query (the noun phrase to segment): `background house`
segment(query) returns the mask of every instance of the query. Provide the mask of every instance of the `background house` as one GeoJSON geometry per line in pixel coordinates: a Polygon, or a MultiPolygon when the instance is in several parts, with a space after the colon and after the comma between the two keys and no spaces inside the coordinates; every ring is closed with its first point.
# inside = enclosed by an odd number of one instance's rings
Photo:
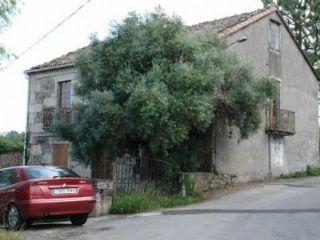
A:
{"type": "MultiPolygon", "coordinates": [[[[190,32],[207,30],[212,31],[226,39],[228,46],[228,50],[234,52],[246,60],[253,68],[257,75],[271,75],[275,77],[277,82],[277,96],[266,109],[262,112],[264,120],[259,131],[247,140],[238,142],[237,129],[233,129],[234,134],[232,138],[228,136],[229,128],[223,123],[219,123],[219,130],[213,133],[214,137],[214,150],[210,159],[219,172],[237,175],[240,181],[245,181],[270,177],[288,173],[303,169],[308,165],[318,164],[318,95],[319,85],[317,75],[295,40],[292,34],[275,7],[270,7],[252,12],[194,25],[189,27],[190,32]]],[[[34,67],[26,71],[29,79],[28,126],[30,133],[30,164],[39,164],[45,161],[49,164],[67,166],[85,176],[90,175],[91,170],[70,158],[69,153],[70,148],[69,144],[54,136],[50,131],[55,108],[60,108],[60,118],[70,122],[72,114],[72,105],[80,100],[73,93],[73,87],[77,81],[77,75],[74,66],[74,60],[77,53],[88,51],[87,47],[74,52],[72,52],[46,63],[34,67]]]]}

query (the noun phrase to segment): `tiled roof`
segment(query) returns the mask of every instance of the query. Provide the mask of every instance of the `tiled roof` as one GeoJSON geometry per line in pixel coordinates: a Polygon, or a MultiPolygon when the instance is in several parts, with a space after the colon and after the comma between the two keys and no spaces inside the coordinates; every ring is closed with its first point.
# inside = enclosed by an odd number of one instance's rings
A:
{"type": "Polygon", "coordinates": [[[29,72],[33,72],[33,71],[49,69],[53,68],[66,66],[73,65],[76,57],[79,54],[85,53],[85,52],[89,51],[89,46],[86,46],[75,51],[71,52],[68,53],[52,60],[39,65],[33,67],[26,71],[27,73],[29,72]]]}
{"type": "Polygon", "coordinates": [[[192,32],[205,29],[210,30],[214,32],[222,37],[225,37],[232,34],[241,29],[263,18],[273,12],[277,11],[277,8],[273,6],[257,10],[252,12],[244,13],[212,21],[204,22],[190,26],[187,28],[192,32]]]}
{"type": "MultiPolygon", "coordinates": [[[[201,23],[190,26],[188,26],[188,30],[192,32],[197,31],[201,29],[206,29],[211,30],[218,34],[222,37],[226,37],[251,24],[276,11],[277,11],[277,8],[273,6],[258,10],[251,12],[245,13],[211,21],[201,23]]],[[[35,66],[30,69],[25,72],[30,73],[53,68],[71,66],[73,65],[75,58],[79,53],[83,53],[89,50],[89,46],[82,48],[72,52],[70,52],[58,58],[52,60],[48,62],[35,66]]]]}

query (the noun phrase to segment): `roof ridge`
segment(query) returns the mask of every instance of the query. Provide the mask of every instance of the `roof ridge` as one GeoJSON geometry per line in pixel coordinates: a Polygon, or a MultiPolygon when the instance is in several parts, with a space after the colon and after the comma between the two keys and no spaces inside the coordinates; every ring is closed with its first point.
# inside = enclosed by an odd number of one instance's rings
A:
{"type": "Polygon", "coordinates": [[[275,6],[277,5],[272,5],[265,8],[258,10],[257,10],[255,14],[249,18],[241,22],[235,23],[234,25],[230,26],[222,31],[222,33],[219,33],[219,36],[224,37],[228,36],[249,25],[257,21],[274,12],[278,11],[278,8],[275,6]]]}
{"type": "Polygon", "coordinates": [[[260,8],[253,11],[243,12],[245,13],[239,13],[228,16],[222,17],[223,18],[218,18],[211,20],[206,21],[194,24],[187,26],[190,27],[195,26],[206,23],[210,23],[222,20],[224,20],[234,17],[246,14],[250,14],[256,12],[264,10],[268,8],[271,8],[269,7],[265,8],[260,8]]]}
{"type": "Polygon", "coordinates": [[[217,31],[218,34],[223,31],[236,25],[240,24],[253,17],[260,14],[263,14],[263,16],[267,15],[272,12],[278,10],[276,6],[275,5],[271,5],[264,8],[257,9],[253,11],[250,11],[229,16],[221,18],[218,18],[210,21],[206,21],[191,25],[187,26],[188,30],[195,31],[199,30],[207,26],[212,25],[212,26],[220,22],[224,22],[231,19],[236,19],[238,20],[228,26],[224,26],[224,28],[217,31]]]}
{"type": "MultiPolygon", "coordinates": [[[[224,37],[228,36],[268,15],[269,14],[278,10],[274,4],[265,8],[258,9],[254,11],[237,14],[230,16],[209,21],[202,22],[194,25],[187,26],[187,29],[192,32],[193,31],[197,31],[206,27],[209,27],[217,33],[220,37],[224,37]]],[[[30,73],[53,68],[62,67],[73,66],[76,55],[77,54],[82,52],[89,48],[90,45],[83,47],[78,49],[67,53],[59,57],[53,59],[42,64],[37,65],[25,71],[26,74],[30,73]]]]}

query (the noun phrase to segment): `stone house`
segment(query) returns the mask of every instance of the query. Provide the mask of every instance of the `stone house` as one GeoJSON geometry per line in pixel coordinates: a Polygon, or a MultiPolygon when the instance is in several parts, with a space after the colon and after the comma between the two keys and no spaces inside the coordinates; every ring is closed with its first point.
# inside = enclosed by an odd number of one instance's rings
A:
{"type": "MultiPolygon", "coordinates": [[[[214,149],[211,160],[219,172],[236,175],[240,181],[246,181],[266,178],[305,169],[307,165],[313,165],[319,163],[318,150],[318,100],[319,80],[315,71],[301,49],[276,7],[269,7],[264,9],[207,22],[201,23],[188,27],[191,32],[196,31],[209,30],[226,39],[228,46],[228,51],[232,51],[244,59],[250,64],[257,75],[272,75],[277,80],[277,95],[268,108],[261,112],[263,120],[260,130],[247,140],[238,141],[237,129],[233,129],[234,135],[231,139],[228,135],[228,128],[220,122],[219,130],[213,134],[214,149]]],[[[71,52],[49,62],[33,67],[25,72],[29,80],[28,129],[31,134],[31,143],[30,164],[38,164],[44,161],[51,164],[68,166],[84,175],[89,175],[90,171],[71,159],[68,154],[69,144],[57,138],[49,131],[52,121],[53,109],[58,108],[62,109],[60,116],[70,121],[71,105],[80,100],[74,96],[72,86],[76,83],[77,75],[74,66],[74,59],[77,53],[87,51],[86,47],[75,52],[71,52]]]]}

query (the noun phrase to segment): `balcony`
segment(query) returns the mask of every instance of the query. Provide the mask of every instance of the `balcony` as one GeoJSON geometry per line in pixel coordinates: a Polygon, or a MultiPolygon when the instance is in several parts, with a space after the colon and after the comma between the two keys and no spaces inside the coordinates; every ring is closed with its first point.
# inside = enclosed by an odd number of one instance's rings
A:
{"type": "Polygon", "coordinates": [[[43,128],[45,131],[49,131],[51,128],[54,120],[57,120],[64,123],[70,123],[72,119],[72,112],[71,108],[62,108],[58,109],[54,108],[44,108],[43,111],[43,128]]]}
{"type": "Polygon", "coordinates": [[[295,135],[295,112],[290,111],[281,109],[275,109],[277,110],[272,109],[268,109],[266,113],[267,121],[266,132],[269,134],[285,136],[295,135]]]}

